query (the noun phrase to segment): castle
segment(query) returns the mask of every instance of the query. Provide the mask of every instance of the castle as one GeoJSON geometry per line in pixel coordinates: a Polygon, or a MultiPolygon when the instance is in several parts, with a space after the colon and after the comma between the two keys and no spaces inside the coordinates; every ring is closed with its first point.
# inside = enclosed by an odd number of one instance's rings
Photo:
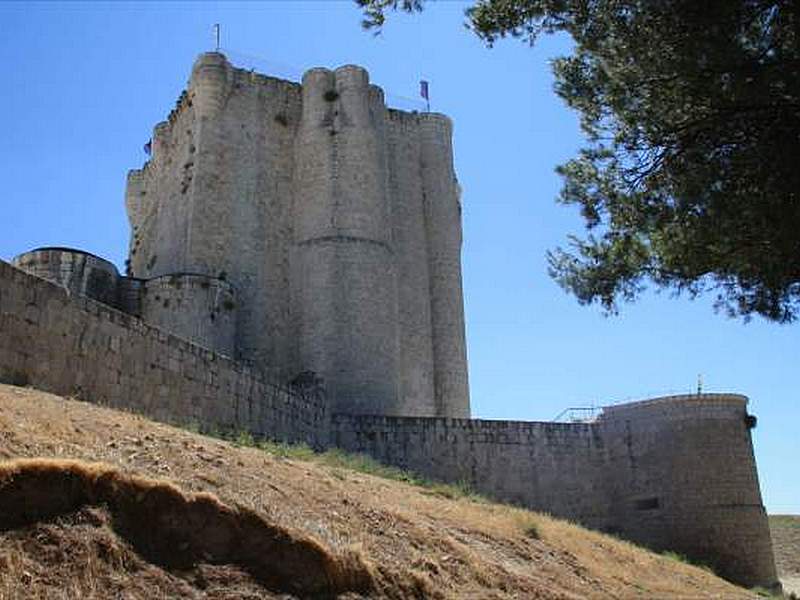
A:
{"type": "MultiPolygon", "coordinates": [[[[156,125],[151,142],[152,159],[128,176],[126,206],[132,229],[128,278],[120,278],[107,263],[89,262],[111,280],[98,299],[118,298],[115,306],[226,356],[251,363],[271,378],[286,381],[309,370],[322,377],[337,412],[468,417],[469,409],[460,258],[461,240],[459,190],[453,169],[450,120],[443,115],[406,113],[385,108],[382,89],[370,84],[366,70],[355,66],[307,71],[300,85],[233,68],[221,53],[207,53],[195,63],[187,90],[166,122],[156,125]]],[[[45,276],[54,265],[42,266],[41,254],[33,253],[17,259],[22,267],[45,276]]],[[[58,277],[63,283],[74,276],[59,266],[58,277]]]]}
{"type": "Polygon", "coordinates": [[[497,499],[553,513],[658,549],[671,549],[712,564],[720,574],[745,585],[778,586],[768,527],[760,493],[745,397],[732,394],[686,395],[606,407],[596,420],[579,424],[470,420],[461,282],[460,192],[453,168],[450,121],[444,115],[409,113],[386,108],[382,92],[359,66],[309,70],[300,85],[232,67],[221,53],[205,53],[195,63],[189,84],[167,121],[154,127],[150,161],[128,175],[126,203],[132,231],[127,272],[122,276],[111,263],[82,251],[56,247],[36,249],[0,265],[0,379],[143,412],[155,418],[250,432],[258,436],[370,454],[380,460],[439,480],[464,482],[497,499]]]}

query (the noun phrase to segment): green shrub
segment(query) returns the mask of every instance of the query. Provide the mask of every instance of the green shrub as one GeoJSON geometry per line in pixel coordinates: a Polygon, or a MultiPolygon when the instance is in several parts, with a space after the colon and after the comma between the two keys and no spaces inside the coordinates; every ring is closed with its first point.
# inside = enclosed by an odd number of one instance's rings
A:
{"type": "Polygon", "coordinates": [[[455,500],[464,499],[476,502],[486,502],[487,500],[475,492],[465,479],[452,484],[436,482],[421,477],[410,471],[383,464],[368,455],[356,453],[349,453],[337,448],[332,448],[320,453],[315,451],[305,443],[293,444],[257,439],[248,431],[225,431],[212,427],[200,428],[196,422],[180,424],[184,429],[230,442],[239,447],[257,448],[279,458],[316,462],[334,468],[333,475],[343,479],[340,469],[363,473],[424,488],[427,494],[440,496],[455,500]]]}
{"type": "Polygon", "coordinates": [[[234,444],[240,447],[256,447],[256,443],[251,433],[244,431],[240,431],[233,440],[234,444]]]}
{"type": "Polygon", "coordinates": [[[699,568],[714,574],[713,568],[709,565],[705,563],[693,560],[686,556],[677,552],[671,551],[663,551],[661,556],[699,568]]]}

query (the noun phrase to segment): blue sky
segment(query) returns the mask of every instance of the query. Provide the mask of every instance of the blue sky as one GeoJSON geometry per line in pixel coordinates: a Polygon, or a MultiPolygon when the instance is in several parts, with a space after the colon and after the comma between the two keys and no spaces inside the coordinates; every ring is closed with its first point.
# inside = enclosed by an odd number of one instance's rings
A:
{"type": "Polygon", "coordinates": [[[463,2],[433,2],[423,16],[394,15],[380,38],[360,30],[360,12],[349,2],[268,2],[264,3],[88,4],[5,3],[1,4],[0,69],[4,142],[0,147],[4,188],[0,201],[0,259],[40,245],[78,246],[123,265],[129,233],[123,203],[125,172],[144,163],[143,147],[154,124],[164,119],[185,85],[194,57],[213,46],[212,24],[222,24],[222,45],[235,65],[295,79],[307,68],[355,63],[368,67],[373,82],[385,88],[390,105],[418,109],[418,80],[430,80],[432,108],[454,118],[456,167],[464,193],[464,278],[473,415],[480,417],[549,421],[566,407],[596,405],[695,390],[699,374],[705,390],[746,393],[759,420],[754,439],[764,499],[770,513],[800,513],[800,409],[796,400],[800,384],[800,325],[780,326],[755,319],[747,325],[713,312],[710,298],[693,301],[648,292],[616,317],[604,317],[597,308],[580,306],[547,277],[545,252],[583,229],[577,211],[554,203],[561,183],[553,168],[573,155],[582,142],[576,118],[553,93],[549,59],[569,51],[568,39],[545,38],[534,49],[515,41],[500,42],[490,51],[463,27],[463,2]]]}

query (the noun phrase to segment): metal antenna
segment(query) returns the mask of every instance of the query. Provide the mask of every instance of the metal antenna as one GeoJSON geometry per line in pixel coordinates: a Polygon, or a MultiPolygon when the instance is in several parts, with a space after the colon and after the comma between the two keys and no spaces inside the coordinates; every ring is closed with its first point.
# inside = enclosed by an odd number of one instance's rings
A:
{"type": "Polygon", "coordinates": [[[218,23],[213,26],[215,37],[215,52],[219,52],[220,48],[220,26],[218,23]]]}

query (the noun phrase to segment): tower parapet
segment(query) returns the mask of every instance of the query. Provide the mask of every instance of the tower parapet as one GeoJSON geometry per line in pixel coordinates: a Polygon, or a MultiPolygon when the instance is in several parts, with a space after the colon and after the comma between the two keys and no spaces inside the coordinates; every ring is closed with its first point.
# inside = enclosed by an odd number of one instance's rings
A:
{"type": "Polygon", "coordinates": [[[228,97],[232,68],[225,55],[217,52],[208,52],[199,56],[193,67],[189,87],[191,99],[196,115],[199,119],[215,117],[220,113],[228,97]]]}

